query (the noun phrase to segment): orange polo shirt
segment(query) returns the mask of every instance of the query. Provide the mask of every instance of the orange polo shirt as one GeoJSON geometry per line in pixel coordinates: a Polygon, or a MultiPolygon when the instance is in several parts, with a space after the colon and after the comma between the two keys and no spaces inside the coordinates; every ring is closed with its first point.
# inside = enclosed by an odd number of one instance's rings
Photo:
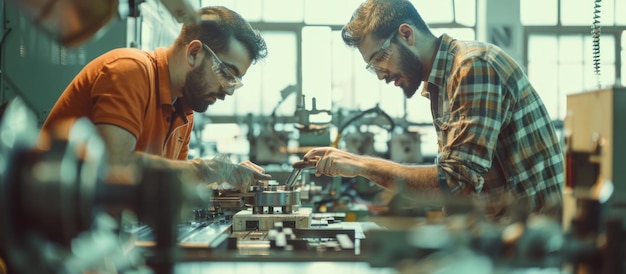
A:
{"type": "Polygon", "coordinates": [[[166,48],[158,48],[153,53],[131,48],[121,48],[109,51],[87,64],[68,86],[56,103],[45,121],[42,129],[48,131],[60,122],[73,121],[81,117],[87,117],[95,124],[111,124],[125,129],[137,138],[135,150],[172,159],[187,160],[188,148],[193,127],[193,111],[179,99],[172,103],[170,88],[170,80],[166,52],[166,48]]]}

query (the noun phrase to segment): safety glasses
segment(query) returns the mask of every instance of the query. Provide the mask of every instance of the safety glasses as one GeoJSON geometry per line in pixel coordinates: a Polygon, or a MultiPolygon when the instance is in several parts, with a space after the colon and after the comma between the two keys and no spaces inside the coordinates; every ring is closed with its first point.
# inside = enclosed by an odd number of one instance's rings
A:
{"type": "Polygon", "coordinates": [[[212,69],[218,77],[219,82],[222,86],[227,92],[232,93],[237,89],[243,86],[242,79],[234,75],[231,71],[221,60],[213,51],[210,47],[203,43],[203,48],[210,53],[213,57],[213,62],[212,69]]]}
{"type": "Polygon", "coordinates": [[[379,48],[368,62],[366,66],[367,70],[375,74],[379,71],[383,70],[381,67],[381,65],[389,60],[393,52],[393,51],[390,47],[392,38],[394,37],[397,31],[396,30],[388,37],[382,45],[380,49],[379,48]]]}

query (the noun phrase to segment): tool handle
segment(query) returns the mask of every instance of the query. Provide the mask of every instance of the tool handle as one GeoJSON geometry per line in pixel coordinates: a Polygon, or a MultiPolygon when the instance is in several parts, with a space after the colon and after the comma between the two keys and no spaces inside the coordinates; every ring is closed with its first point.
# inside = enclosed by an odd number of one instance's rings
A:
{"type": "Polygon", "coordinates": [[[307,161],[301,160],[292,164],[292,167],[296,169],[313,168],[316,166],[317,162],[318,161],[307,161]]]}

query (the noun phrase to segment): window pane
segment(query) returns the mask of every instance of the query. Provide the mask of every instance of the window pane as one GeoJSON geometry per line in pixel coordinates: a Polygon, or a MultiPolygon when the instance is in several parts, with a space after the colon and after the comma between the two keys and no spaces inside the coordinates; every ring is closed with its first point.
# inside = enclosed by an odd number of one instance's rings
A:
{"type": "MultiPolygon", "coordinates": [[[[261,21],[262,15],[262,0],[235,0],[235,10],[243,16],[246,20],[251,21],[261,21]]],[[[213,0],[209,0],[208,3],[213,3],[213,0]]]]}
{"type": "Polygon", "coordinates": [[[561,103],[561,96],[558,89],[559,70],[558,59],[558,42],[557,37],[545,35],[531,35],[529,38],[528,53],[529,58],[528,71],[529,79],[541,97],[552,119],[560,119],[561,103]]]}
{"type": "Polygon", "coordinates": [[[582,63],[577,65],[572,64],[559,67],[559,93],[562,95],[566,95],[581,92],[585,90],[583,87],[584,86],[583,81],[585,67],[582,63]]]}
{"type": "Polygon", "coordinates": [[[591,25],[593,22],[593,9],[594,5],[593,1],[573,0],[567,1],[561,1],[561,21],[563,25],[591,25]]]}
{"type": "Polygon", "coordinates": [[[353,13],[363,1],[361,0],[343,0],[339,1],[333,0],[305,0],[305,23],[310,24],[320,24],[343,25],[347,23],[353,13]]]}
{"type": "Polygon", "coordinates": [[[583,44],[584,40],[582,35],[569,35],[565,36],[559,36],[558,54],[559,62],[562,64],[574,64],[579,65],[583,63],[583,44]]]}
{"type": "Polygon", "coordinates": [[[558,45],[556,37],[549,35],[531,35],[529,38],[528,53],[529,63],[533,62],[536,63],[551,63],[556,64],[558,55],[558,45]]]}
{"type": "MultiPolygon", "coordinates": [[[[331,72],[331,50],[332,32],[329,27],[305,27],[302,31],[302,36],[303,66],[302,70],[303,74],[303,87],[302,91],[305,96],[306,109],[310,110],[312,107],[312,99],[316,98],[316,108],[319,110],[331,110],[331,72]]],[[[327,121],[319,121],[315,119],[329,120],[323,116],[318,117],[310,116],[311,122],[329,122],[327,121]]]]}
{"type": "Polygon", "coordinates": [[[333,108],[334,110],[343,109],[353,109],[353,83],[354,79],[353,75],[355,70],[364,70],[365,63],[361,60],[361,56],[357,50],[353,48],[345,46],[345,45],[340,35],[340,31],[333,31],[331,36],[332,42],[331,48],[332,76],[332,88],[331,95],[333,108]],[[354,65],[360,61],[363,65],[362,66],[354,65]]]}
{"type": "Polygon", "coordinates": [[[558,21],[557,20],[557,16],[558,12],[557,8],[557,0],[520,0],[521,17],[521,21],[522,25],[556,25],[558,21]]]}
{"type": "Polygon", "coordinates": [[[534,62],[530,62],[528,66],[528,73],[531,83],[542,99],[552,119],[563,118],[558,116],[559,108],[559,101],[558,86],[556,79],[558,79],[558,66],[554,63],[534,62]]]}
{"type": "Polygon", "coordinates": [[[262,7],[263,14],[262,15],[262,20],[268,22],[303,22],[303,7],[304,5],[302,1],[286,0],[264,0],[262,7]]]}
{"type": "Polygon", "coordinates": [[[476,23],[476,0],[455,0],[455,22],[468,26],[474,26],[476,23]]]}
{"type": "Polygon", "coordinates": [[[529,39],[529,76],[533,84],[544,99],[553,118],[561,119],[565,117],[564,108],[566,94],[592,90],[613,85],[615,78],[615,49],[613,48],[614,40],[612,36],[605,35],[601,36],[600,76],[595,75],[592,48],[592,37],[588,35],[564,35],[555,37],[546,35],[531,35],[529,39]]]}
{"type": "MultiPolygon", "coordinates": [[[[245,115],[249,113],[256,115],[269,115],[280,100],[280,91],[289,85],[296,85],[296,42],[295,33],[289,32],[271,32],[270,31],[260,33],[266,41],[268,48],[268,57],[253,65],[249,69],[243,79],[244,86],[237,90],[234,96],[228,96],[223,102],[221,101],[211,106],[207,112],[210,115],[245,115]]],[[[296,107],[286,101],[285,105],[280,105],[280,114],[288,113],[293,114],[296,107]]],[[[295,97],[292,102],[295,102],[295,97]]]]}
{"type": "MultiPolygon", "coordinates": [[[[263,95],[260,106],[260,111],[261,115],[270,115],[282,98],[280,91],[291,85],[297,85],[296,66],[297,53],[296,44],[296,33],[292,32],[261,32],[268,45],[268,60],[257,63],[263,65],[255,70],[259,70],[261,91],[263,95]]],[[[276,110],[276,114],[280,116],[292,116],[295,112],[295,103],[297,99],[295,94],[291,94],[276,110]]],[[[246,101],[250,98],[241,98],[242,101],[246,101]]]]}
{"type": "MultiPolygon", "coordinates": [[[[594,1],[584,0],[570,0],[566,1],[561,1],[561,21],[563,26],[572,25],[592,25],[594,21],[595,6],[594,1]]],[[[613,0],[604,0],[601,2],[600,13],[600,21],[601,25],[613,25],[615,21],[613,11],[615,5],[613,0]]]]}
{"type": "MultiPolygon", "coordinates": [[[[615,71],[616,51],[613,45],[615,40],[612,36],[605,35],[601,35],[600,40],[600,52],[599,59],[601,64],[600,69],[600,84],[603,86],[615,84],[615,71]]],[[[584,85],[585,89],[598,89],[598,78],[595,74],[594,68],[593,47],[592,37],[588,35],[584,38],[585,74],[585,81],[584,85]]]]}
{"type": "MultiPolygon", "coordinates": [[[[600,15],[600,19],[601,25],[607,26],[611,26],[615,25],[615,19],[616,15],[619,15],[619,17],[624,17],[624,14],[615,13],[615,4],[616,6],[615,0],[602,0],[601,2],[600,15]]],[[[617,2],[626,2],[623,0],[617,0],[617,2]]],[[[593,8],[591,8],[592,12],[593,15],[593,8]]],[[[594,20],[590,20],[591,23],[594,20]]]]}
{"type": "Polygon", "coordinates": [[[474,40],[475,38],[475,33],[474,29],[470,28],[434,28],[432,29],[431,29],[434,35],[438,36],[444,33],[445,33],[457,39],[462,40],[474,40]]]}
{"type": "Polygon", "coordinates": [[[425,1],[412,0],[412,2],[426,23],[430,24],[435,23],[448,23],[453,22],[453,7],[452,0],[425,1]]]}
{"type": "Polygon", "coordinates": [[[626,16],[623,15],[626,14],[626,1],[621,0],[617,0],[615,4],[615,11],[614,9],[615,17],[615,24],[621,26],[622,26],[626,25],[626,16]]]}
{"type": "MultiPolygon", "coordinates": [[[[201,7],[210,6],[224,6],[230,8],[238,13],[248,21],[261,21],[262,5],[263,0],[201,0],[201,7]]],[[[197,1],[191,1],[192,4],[197,1]]]]}

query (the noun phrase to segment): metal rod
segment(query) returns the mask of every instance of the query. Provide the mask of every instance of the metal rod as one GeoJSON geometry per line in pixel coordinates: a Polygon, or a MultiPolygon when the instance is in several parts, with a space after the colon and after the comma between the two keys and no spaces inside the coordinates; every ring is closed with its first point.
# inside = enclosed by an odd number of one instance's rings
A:
{"type": "Polygon", "coordinates": [[[294,168],[290,174],[285,184],[285,185],[290,187],[294,186],[296,181],[302,170],[301,168],[294,168]]]}

